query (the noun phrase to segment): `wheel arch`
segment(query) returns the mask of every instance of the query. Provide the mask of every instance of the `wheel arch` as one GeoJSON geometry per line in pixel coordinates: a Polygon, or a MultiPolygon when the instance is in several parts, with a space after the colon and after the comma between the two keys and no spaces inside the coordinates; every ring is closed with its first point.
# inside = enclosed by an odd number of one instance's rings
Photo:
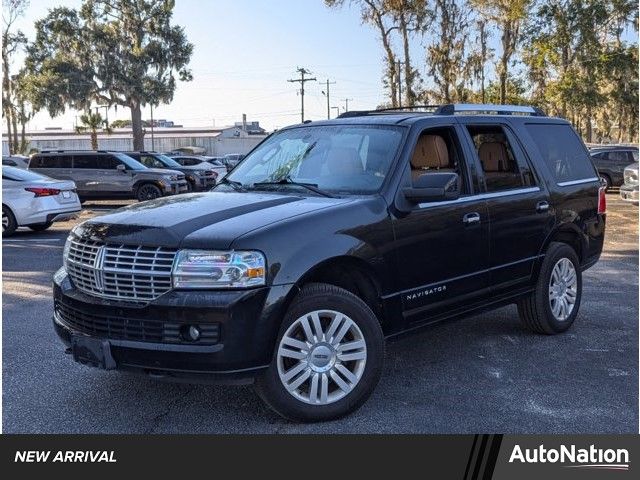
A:
{"type": "Polygon", "coordinates": [[[567,223],[559,226],[548,235],[539,253],[539,257],[535,267],[534,273],[536,278],[540,270],[545,253],[552,242],[557,242],[564,243],[572,247],[578,257],[581,265],[584,263],[584,255],[588,250],[587,242],[584,235],[578,226],[574,223],[567,223]]]}
{"type": "Polygon", "coordinates": [[[371,265],[361,258],[345,255],[328,258],[317,264],[305,272],[296,283],[296,287],[301,288],[308,283],[324,283],[343,288],[355,295],[366,303],[373,311],[379,321],[383,323],[384,315],[381,297],[381,286],[371,265]]]}

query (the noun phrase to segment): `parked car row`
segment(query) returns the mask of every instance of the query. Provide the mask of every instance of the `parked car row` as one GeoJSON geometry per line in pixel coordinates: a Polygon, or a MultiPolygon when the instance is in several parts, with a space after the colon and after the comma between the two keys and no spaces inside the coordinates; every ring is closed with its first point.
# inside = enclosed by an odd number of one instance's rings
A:
{"type": "Polygon", "coordinates": [[[614,187],[621,187],[624,182],[624,169],[631,164],[638,161],[639,157],[638,147],[626,145],[611,145],[609,146],[599,146],[590,148],[591,158],[606,189],[609,190],[614,187]]]}
{"type": "Polygon", "coordinates": [[[178,153],[171,156],[155,152],[143,151],[134,152],[54,150],[34,154],[31,158],[23,156],[3,156],[3,235],[11,235],[19,226],[25,226],[37,231],[49,228],[53,222],[67,219],[81,209],[80,204],[89,199],[101,199],[132,198],[142,201],[188,192],[208,191],[226,176],[234,159],[228,159],[226,164],[214,157],[178,153]]]}

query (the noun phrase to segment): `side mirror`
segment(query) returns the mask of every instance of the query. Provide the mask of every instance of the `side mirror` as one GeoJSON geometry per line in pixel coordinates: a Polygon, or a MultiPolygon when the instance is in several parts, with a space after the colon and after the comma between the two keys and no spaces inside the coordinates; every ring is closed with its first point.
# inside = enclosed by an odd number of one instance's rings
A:
{"type": "Polygon", "coordinates": [[[126,166],[123,164],[118,164],[116,167],[116,168],[119,172],[124,173],[126,170],[126,166]]]}
{"type": "Polygon", "coordinates": [[[402,189],[406,199],[412,203],[433,202],[459,199],[460,189],[459,174],[451,172],[435,172],[423,174],[413,181],[413,186],[402,189]]]}

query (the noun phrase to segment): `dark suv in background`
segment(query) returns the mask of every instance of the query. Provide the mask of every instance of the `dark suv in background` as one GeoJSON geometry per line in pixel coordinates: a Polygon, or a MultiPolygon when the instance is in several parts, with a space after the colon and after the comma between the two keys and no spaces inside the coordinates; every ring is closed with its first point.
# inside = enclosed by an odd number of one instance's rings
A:
{"type": "Polygon", "coordinates": [[[591,148],[590,153],[599,175],[602,178],[607,190],[613,187],[619,187],[623,185],[624,181],[624,169],[631,164],[638,161],[638,146],[619,146],[613,145],[611,146],[600,146],[591,148]]]}
{"type": "Polygon", "coordinates": [[[186,192],[188,187],[183,173],[173,170],[148,168],[132,158],[120,152],[100,151],[80,151],[59,150],[55,151],[46,151],[33,155],[29,164],[29,169],[56,179],[72,180],[76,183],[78,195],[83,200],[96,199],[135,198],[142,201],[186,192]]]}
{"type": "Polygon", "coordinates": [[[168,378],[255,382],[259,394],[277,413],[302,422],[332,419],[357,409],[374,390],[383,369],[384,339],[437,322],[515,303],[524,326],[537,334],[555,335],[569,329],[578,315],[582,292],[582,272],[598,262],[604,242],[606,198],[586,147],[567,121],[548,117],[531,107],[483,105],[446,105],[430,111],[352,111],[335,120],[307,123],[278,130],[254,149],[213,191],[146,202],[91,219],[73,228],[64,247],[64,265],[54,276],[54,327],[76,361],[101,368],[126,370],[168,378]]]}
{"type": "Polygon", "coordinates": [[[216,185],[218,173],[203,163],[196,165],[182,165],[169,156],[155,152],[141,151],[137,152],[123,152],[149,168],[172,170],[182,172],[185,176],[187,182],[188,192],[197,191],[207,191],[216,185]]]}

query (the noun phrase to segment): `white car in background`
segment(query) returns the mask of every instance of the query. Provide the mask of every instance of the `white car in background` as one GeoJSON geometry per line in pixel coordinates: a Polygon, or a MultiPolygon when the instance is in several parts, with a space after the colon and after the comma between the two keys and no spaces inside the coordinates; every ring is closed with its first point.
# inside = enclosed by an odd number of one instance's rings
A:
{"type": "Polygon", "coordinates": [[[29,164],[30,158],[26,156],[20,155],[15,155],[11,156],[2,156],[2,166],[11,166],[23,169],[27,169],[29,164]]]}
{"type": "Polygon", "coordinates": [[[225,165],[220,162],[216,157],[197,155],[171,154],[170,157],[183,166],[196,166],[212,170],[217,173],[217,183],[228,173],[225,165]]]}
{"type": "Polygon", "coordinates": [[[76,184],[72,181],[64,181],[56,180],[34,172],[9,166],[2,166],[2,218],[3,236],[11,235],[18,227],[25,226],[34,231],[43,231],[50,227],[53,222],[69,220],[76,217],[81,208],[80,202],[76,192],[76,184]]]}

